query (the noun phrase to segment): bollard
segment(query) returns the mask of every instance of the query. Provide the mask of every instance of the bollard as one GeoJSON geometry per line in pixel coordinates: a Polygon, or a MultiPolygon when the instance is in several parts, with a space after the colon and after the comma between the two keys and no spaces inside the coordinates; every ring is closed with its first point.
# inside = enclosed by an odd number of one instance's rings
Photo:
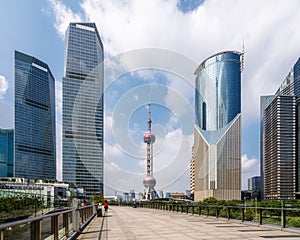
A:
{"type": "Polygon", "coordinates": [[[241,208],[242,212],[242,222],[244,222],[245,218],[245,213],[246,209],[245,208],[241,208]]]}
{"type": "Polygon", "coordinates": [[[286,212],[283,208],[282,211],[281,215],[282,213],[281,219],[282,217],[281,222],[282,228],[286,228],[286,212]]]}
{"type": "Polygon", "coordinates": [[[209,217],[209,207],[208,206],[206,207],[207,211],[207,217],[209,217]]]}
{"type": "Polygon", "coordinates": [[[101,208],[97,210],[97,217],[102,217],[102,208],[101,208]]]}
{"type": "Polygon", "coordinates": [[[199,208],[198,211],[200,217],[202,209],[201,207],[202,206],[197,207],[199,208]]]}
{"type": "Polygon", "coordinates": [[[261,219],[263,219],[262,212],[264,210],[260,209],[259,210],[259,225],[262,225],[263,220],[261,219]]]}
{"type": "Polygon", "coordinates": [[[230,207],[228,207],[227,210],[227,219],[230,220],[230,207]]]}

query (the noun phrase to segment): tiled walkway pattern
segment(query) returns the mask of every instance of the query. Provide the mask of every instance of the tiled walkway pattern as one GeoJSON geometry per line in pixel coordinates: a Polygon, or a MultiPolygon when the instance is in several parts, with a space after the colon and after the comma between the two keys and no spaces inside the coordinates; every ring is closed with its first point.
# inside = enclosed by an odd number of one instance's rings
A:
{"type": "Polygon", "coordinates": [[[282,239],[287,240],[300,239],[300,232],[294,232],[280,231],[280,229],[273,229],[260,226],[243,224],[239,222],[232,222],[194,215],[194,216],[175,212],[171,212],[152,209],[124,207],[110,206],[109,211],[104,217],[95,217],[89,225],[85,229],[78,239],[103,239],[114,240],[131,239],[129,240],[140,239],[150,240],[157,239],[181,240],[196,239],[207,240],[212,239],[216,240],[231,239],[249,239],[253,240],[258,239],[275,239],[277,240],[282,239]]]}

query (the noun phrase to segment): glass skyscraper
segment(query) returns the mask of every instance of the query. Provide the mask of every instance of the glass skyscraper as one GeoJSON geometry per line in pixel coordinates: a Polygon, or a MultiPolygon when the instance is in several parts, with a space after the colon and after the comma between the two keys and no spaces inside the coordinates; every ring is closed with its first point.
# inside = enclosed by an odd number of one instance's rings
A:
{"type": "Polygon", "coordinates": [[[291,199],[296,198],[300,191],[300,159],[299,155],[300,145],[300,85],[300,58],[298,60],[280,86],[274,95],[266,96],[261,96],[261,157],[262,197],[265,199],[291,199]]]}
{"type": "Polygon", "coordinates": [[[55,112],[55,80],[47,64],[33,57],[17,51],[15,53],[15,164],[14,177],[34,179],[56,179],[56,135],[55,112]]]}
{"type": "Polygon", "coordinates": [[[63,180],[74,184],[85,189],[87,198],[88,197],[98,194],[103,194],[103,87],[104,83],[103,68],[103,46],[95,24],[93,23],[71,23],[68,28],[66,34],[65,57],[65,65],[63,83],[63,180]]]}
{"type": "Polygon", "coordinates": [[[13,172],[14,152],[14,130],[12,129],[0,129],[0,177],[13,177],[13,172]]]}
{"type": "Polygon", "coordinates": [[[200,64],[196,71],[196,81],[195,106],[196,122],[194,128],[194,143],[192,156],[193,172],[194,176],[191,176],[192,184],[194,191],[194,200],[198,201],[208,197],[213,197],[224,200],[236,199],[240,199],[241,195],[241,84],[242,54],[234,51],[227,51],[218,53],[208,58],[200,64]]]}
{"type": "Polygon", "coordinates": [[[248,181],[248,190],[253,191],[260,191],[261,189],[261,177],[259,176],[254,176],[256,177],[249,178],[248,181]]]}

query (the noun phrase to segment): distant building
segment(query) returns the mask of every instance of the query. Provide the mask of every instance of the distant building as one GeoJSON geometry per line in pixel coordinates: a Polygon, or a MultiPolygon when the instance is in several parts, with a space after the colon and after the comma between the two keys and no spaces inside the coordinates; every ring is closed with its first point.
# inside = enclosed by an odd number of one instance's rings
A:
{"type": "Polygon", "coordinates": [[[70,23],[66,33],[64,77],[62,81],[63,85],[63,94],[62,121],[63,127],[62,148],[63,176],[64,181],[73,183],[86,190],[86,196],[90,197],[94,195],[103,194],[103,150],[104,142],[103,127],[104,129],[103,118],[104,114],[103,107],[103,89],[104,85],[103,68],[103,59],[104,57],[103,46],[95,23],[70,23]]]}
{"type": "Polygon", "coordinates": [[[130,202],[131,201],[131,197],[129,193],[127,192],[123,192],[123,201],[126,202],[130,202]]]}
{"type": "Polygon", "coordinates": [[[300,145],[300,123],[299,125],[300,116],[300,57],[282,83],[277,91],[274,95],[266,96],[261,96],[261,166],[262,188],[262,197],[266,199],[276,199],[280,200],[289,199],[294,199],[300,191],[300,176],[299,172],[300,166],[300,156],[298,152],[300,145]]]}
{"type": "Polygon", "coordinates": [[[259,176],[254,176],[256,177],[249,178],[248,181],[248,190],[253,191],[260,191],[261,189],[261,177],[259,176]]]}
{"type": "Polygon", "coordinates": [[[47,64],[41,61],[36,58],[17,51],[15,51],[15,140],[15,157],[14,176],[19,178],[38,179],[56,179],[56,132],[55,109],[55,80],[47,64]]]}
{"type": "Polygon", "coordinates": [[[121,196],[104,196],[104,199],[108,201],[117,201],[121,199],[121,196]]]}
{"type": "Polygon", "coordinates": [[[72,195],[77,194],[77,189],[73,186],[67,183],[62,182],[58,181],[51,181],[35,179],[15,178],[0,178],[0,199],[4,197],[17,196],[37,197],[43,200],[44,207],[52,207],[56,204],[60,204],[65,203],[69,200],[72,195]]]}
{"type": "Polygon", "coordinates": [[[13,177],[13,172],[14,152],[14,130],[12,129],[0,129],[0,177],[13,177]]]}
{"type": "Polygon", "coordinates": [[[194,126],[194,139],[191,178],[191,190],[194,195],[194,200],[197,201],[210,197],[214,197],[220,200],[241,199],[241,74],[243,59],[243,54],[235,51],[224,51],[216,54],[208,58],[200,64],[195,73],[196,75],[195,86],[196,90],[195,95],[195,106],[196,122],[194,126]]]}
{"type": "Polygon", "coordinates": [[[246,190],[242,190],[241,193],[241,199],[244,201],[253,199],[252,198],[252,191],[246,190]]]}
{"type": "Polygon", "coordinates": [[[162,190],[160,190],[159,193],[159,197],[162,198],[164,197],[164,194],[162,190]]]}
{"type": "Polygon", "coordinates": [[[132,200],[135,199],[136,195],[134,190],[132,190],[134,189],[130,190],[130,196],[132,200]]]}
{"type": "Polygon", "coordinates": [[[144,195],[141,191],[140,193],[139,191],[137,200],[139,201],[143,200],[144,195]]]}
{"type": "Polygon", "coordinates": [[[191,198],[191,190],[186,190],[186,196],[189,198],[191,198]]]}
{"type": "Polygon", "coordinates": [[[261,177],[259,176],[254,176],[256,177],[249,178],[248,181],[248,192],[252,193],[251,194],[251,198],[254,199],[261,199],[261,177]]]}
{"type": "Polygon", "coordinates": [[[187,197],[184,192],[171,192],[170,194],[170,198],[177,199],[187,199],[187,197]]]}

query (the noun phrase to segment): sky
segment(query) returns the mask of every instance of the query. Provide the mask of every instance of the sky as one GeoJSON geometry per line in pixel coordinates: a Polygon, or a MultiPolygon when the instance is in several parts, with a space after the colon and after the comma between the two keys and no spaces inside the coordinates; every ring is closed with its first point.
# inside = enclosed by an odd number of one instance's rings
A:
{"type": "Polygon", "coordinates": [[[156,139],[154,146],[154,175],[157,181],[156,190],[171,191],[184,191],[189,188],[189,165],[193,140],[194,108],[194,70],[206,58],[220,51],[231,50],[241,51],[245,46],[245,60],[242,80],[242,189],[247,189],[247,178],[258,175],[260,166],[259,115],[260,96],[274,94],[300,55],[300,45],[299,16],[300,1],[247,0],[243,1],[233,0],[222,1],[218,0],[191,1],[185,0],[154,0],[150,1],[128,0],[94,0],[66,1],[52,0],[34,1],[2,0],[0,4],[0,28],[1,32],[0,53],[0,128],[14,128],[14,51],[17,50],[33,56],[48,64],[56,80],[57,144],[57,177],[61,180],[61,118],[62,80],[64,68],[64,35],[69,22],[95,22],[103,42],[105,53],[105,180],[105,195],[120,193],[133,189],[138,192],[143,191],[142,181],[145,176],[145,157],[146,147],[143,141],[143,135],[147,130],[147,103],[151,102],[153,129],[156,139]]]}

